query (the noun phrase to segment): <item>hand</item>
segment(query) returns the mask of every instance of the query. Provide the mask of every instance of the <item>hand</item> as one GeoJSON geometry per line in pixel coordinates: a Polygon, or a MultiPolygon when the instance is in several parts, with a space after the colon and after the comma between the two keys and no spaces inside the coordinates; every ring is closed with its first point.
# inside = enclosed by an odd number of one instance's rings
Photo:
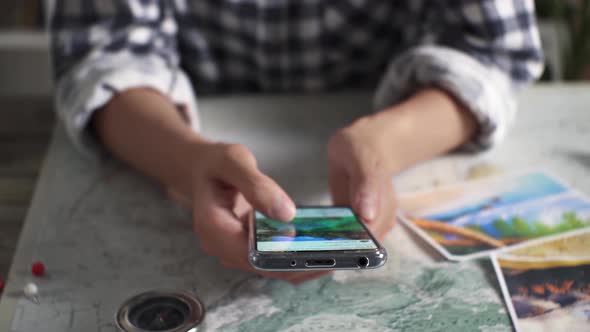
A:
{"type": "Polygon", "coordinates": [[[373,126],[374,122],[368,118],[361,118],[350,126],[339,130],[331,138],[328,145],[329,177],[329,184],[334,204],[351,206],[366,224],[380,242],[393,227],[395,223],[395,211],[396,207],[394,190],[392,182],[392,174],[389,170],[387,148],[380,144],[376,135],[378,129],[373,126]]]}
{"type": "Polygon", "coordinates": [[[424,88],[399,104],[371,115],[359,119],[349,126],[340,130],[334,134],[328,145],[329,177],[330,187],[334,203],[340,205],[350,205],[363,219],[376,236],[381,240],[393,226],[395,221],[395,197],[391,179],[392,175],[417,163],[431,158],[454,149],[470,139],[478,130],[477,119],[447,91],[436,88],[424,88]]]}
{"type": "Polygon", "coordinates": [[[258,170],[256,161],[252,153],[245,146],[233,144],[210,144],[200,145],[199,151],[196,151],[192,177],[192,193],[193,229],[199,238],[202,249],[209,255],[216,256],[225,267],[255,272],[268,277],[282,279],[294,284],[300,283],[326,274],[326,271],[300,272],[262,272],[251,267],[248,260],[248,228],[247,217],[253,208],[272,218],[288,222],[295,217],[295,205],[286,193],[270,178],[258,170]]]}

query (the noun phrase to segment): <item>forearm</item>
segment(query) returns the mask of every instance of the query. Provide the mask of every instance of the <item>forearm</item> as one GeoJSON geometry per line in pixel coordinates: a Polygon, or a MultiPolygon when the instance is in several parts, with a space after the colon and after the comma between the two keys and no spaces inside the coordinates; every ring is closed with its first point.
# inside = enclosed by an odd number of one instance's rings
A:
{"type": "Polygon", "coordinates": [[[168,187],[172,187],[185,194],[190,195],[191,185],[189,181],[192,163],[191,158],[198,154],[197,150],[207,141],[191,130],[170,100],[152,89],[133,89],[122,92],[115,97],[101,110],[96,113],[93,120],[95,131],[99,139],[110,152],[141,172],[168,187]]]}
{"type": "Polygon", "coordinates": [[[367,132],[374,136],[373,142],[375,142],[377,151],[384,156],[385,167],[389,173],[398,172],[419,162],[427,160],[456,148],[472,138],[477,129],[477,123],[474,117],[448,94],[441,90],[433,88],[420,91],[402,103],[369,116],[366,122],[368,127],[367,132]]]}

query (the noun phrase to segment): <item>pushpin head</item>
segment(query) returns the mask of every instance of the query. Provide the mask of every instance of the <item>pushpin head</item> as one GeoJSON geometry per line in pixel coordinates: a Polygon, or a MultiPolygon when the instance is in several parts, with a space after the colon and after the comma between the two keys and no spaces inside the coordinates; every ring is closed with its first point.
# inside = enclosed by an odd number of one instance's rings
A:
{"type": "Polygon", "coordinates": [[[1,278],[0,280],[0,292],[2,292],[4,286],[4,282],[1,278]]]}
{"type": "Polygon", "coordinates": [[[39,304],[38,291],[38,286],[33,283],[27,283],[23,289],[23,291],[24,295],[36,304],[39,304]]]}
{"type": "Polygon", "coordinates": [[[36,262],[32,264],[31,269],[32,274],[37,277],[41,277],[44,276],[45,272],[45,267],[43,263],[39,262],[36,262]]]}
{"type": "Polygon", "coordinates": [[[29,297],[35,297],[38,293],[38,288],[36,284],[32,283],[27,283],[23,289],[24,294],[29,297]]]}

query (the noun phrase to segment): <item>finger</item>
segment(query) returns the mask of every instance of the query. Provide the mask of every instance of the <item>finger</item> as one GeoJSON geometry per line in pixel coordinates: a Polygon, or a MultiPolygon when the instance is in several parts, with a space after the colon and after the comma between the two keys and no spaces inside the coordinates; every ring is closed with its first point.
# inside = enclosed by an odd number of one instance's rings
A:
{"type": "Polygon", "coordinates": [[[284,221],[289,221],[293,219],[295,215],[295,205],[288,195],[283,191],[277,183],[258,170],[255,159],[251,152],[245,147],[241,145],[229,145],[225,148],[223,165],[216,172],[216,176],[222,180],[236,187],[244,196],[249,203],[257,210],[271,218],[284,221]]]}
{"type": "Polygon", "coordinates": [[[384,188],[383,184],[382,177],[370,176],[365,173],[359,173],[351,175],[349,194],[351,198],[351,206],[366,222],[370,223],[375,221],[378,216],[382,199],[382,192],[384,188]]]}
{"type": "Polygon", "coordinates": [[[236,257],[242,256],[247,259],[248,249],[248,235],[246,227],[226,205],[226,201],[227,197],[223,197],[226,193],[220,192],[212,188],[208,190],[201,190],[196,197],[194,204],[193,215],[193,226],[201,241],[201,245],[207,254],[219,257],[221,260],[232,259],[236,257]]]}
{"type": "MultiPolygon", "coordinates": [[[[299,272],[274,272],[260,271],[253,268],[250,264],[248,258],[248,235],[244,224],[238,220],[238,216],[231,210],[226,207],[226,202],[225,192],[213,189],[206,191],[199,192],[199,203],[195,203],[195,218],[200,218],[198,234],[199,232],[203,248],[208,254],[218,257],[224,266],[228,268],[249,271],[268,277],[287,281],[296,284],[319,277],[326,274],[325,271],[299,272]]],[[[238,206],[240,201],[245,202],[239,193],[236,198],[236,209],[240,209],[238,206]]]]}
{"type": "Polygon", "coordinates": [[[248,223],[248,219],[250,215],[252,210],[252,206],[247,202],[243,195],[239,194],[238,194],[235,200],[234,205],[233,211],[237,218],[248,228],[249,224],[248,223]]]}
{"type": "Polygon", "coordinates": [[[350,186],[349,182],[348,173],[343,169],[330,163],[328,176],[330,190],[332,199],[334,205],[341,206],[350,206],[350,186]]]}
{"type": "Polygon", "coordinates": [[[382,241],[395,225],[396,217],[396,207],[395,192],[392,185],[384,184],[385,187],[382,192],[381,199],[379,214],[377,218],[377,221],[369,225],[369,228],[379,241],[382,241]]]}

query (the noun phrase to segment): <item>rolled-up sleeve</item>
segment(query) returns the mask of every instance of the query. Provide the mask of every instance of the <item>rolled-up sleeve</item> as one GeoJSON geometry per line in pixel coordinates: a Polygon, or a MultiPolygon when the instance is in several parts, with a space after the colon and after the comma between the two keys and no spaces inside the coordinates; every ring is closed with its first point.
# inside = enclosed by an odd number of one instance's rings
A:
{"type": "Polygon", "coordinates": [[[186,74],[180,69],[176,43],[177,27],[171,5],[172,1],[144,0],[119,1],[115,0],[55,0],[49,10],[52,52],[56,84],[55,99],[57,112],[75,146],[88,155],[95,155],[101,150],[89,127],[93,114],[108,102],[116,93],[132,88],[145,87],[153,89],[168,97],[175,103],[194,129],[198,128],[197,108],[193,90],[186,74]]]}
{"type": "Polygon", "coordinates": [[[450,93],[472,113],[479,123],[479,132],[463,148],[471,150],[482,150],[490,147],[502,139],[513,120],[516,109],[515,93],[522,87],[537,79],[543,71],[543,59],[533,0],[465,0],[441,1],[407,0],[408,17],[415,25],[407,38],[414,41],[421,37],[421,43],[415,43],[405,52],[395,57],[390,64],[375,95],[376,108],[382,109],[398,103],[420,89],[429,86],[439,87],[450,93]]]}

